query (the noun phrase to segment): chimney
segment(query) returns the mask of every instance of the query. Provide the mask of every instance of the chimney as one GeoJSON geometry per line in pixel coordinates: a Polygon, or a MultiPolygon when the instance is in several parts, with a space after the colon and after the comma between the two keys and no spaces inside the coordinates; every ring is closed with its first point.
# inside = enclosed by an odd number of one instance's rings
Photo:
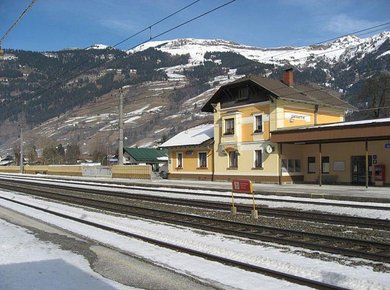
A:
{"type": "Polygon", "coordinates": [[[293,76],[293,68],[288,68],[290,69],[286,69],[283,74],[283,83],[291,87],[291,85],[292,87],[294,83],[293,76]]]}

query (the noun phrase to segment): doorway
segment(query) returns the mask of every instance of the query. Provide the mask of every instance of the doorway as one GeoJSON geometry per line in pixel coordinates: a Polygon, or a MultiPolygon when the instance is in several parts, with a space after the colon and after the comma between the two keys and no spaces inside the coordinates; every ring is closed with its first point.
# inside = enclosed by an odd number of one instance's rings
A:
{"type": "MultiPolygon", "coordinates": [[[[351,159],[351,164],[352,174],[351,183],[355,185],[365,185],[366,183],[366,169],[365,158],[367,158],[364,155],[360,156],[352,156],[351,159]]],[[[372,183],[372,155],[368,155],[368,168],[369,170],[368,174],[369,180],[369,185],[373,184],[372,183]]]]}

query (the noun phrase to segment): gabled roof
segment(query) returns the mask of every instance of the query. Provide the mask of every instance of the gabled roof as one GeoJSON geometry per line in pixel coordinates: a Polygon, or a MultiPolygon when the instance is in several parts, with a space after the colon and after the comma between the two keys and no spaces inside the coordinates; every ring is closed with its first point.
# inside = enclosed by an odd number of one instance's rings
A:
{"type": "Polygon", "coordinates": [[[167,157],[168,153],[166,149],[143,148],[134,148],[124,147],[124,152],[128,153],[132,158],[139,162],[156,162],[161,161],[160,157],[167,157]]]}
{"type": "Polygon", "coordinates": [[[214,124],[204,124],[206,125],[201,125],[186,130],[176,135],[161,145],[159,146],[164,148],[170,147],[187,146],[191,146],[200,145],[206,143],[214,138],[214,124]]]}
{"type": "Polygon", "coordinates": [[[303,85],[295,83],[294,86],[289,86],[279,80],[257,76],[247,76],[220,87],[216,93],[209,99],[203,107],[201,111],[209,112],[213,112],[212,103],[216,103],[220,102],[224,91],[232,87],[237,87],[244,84],[249,83],[259,86],[270,92],[273,97],[287,101],[303,103],[338,108],[345,110],[355,110],[355,107],[342,100],[333,93],[323,88],[316,86],[303,85]]]}

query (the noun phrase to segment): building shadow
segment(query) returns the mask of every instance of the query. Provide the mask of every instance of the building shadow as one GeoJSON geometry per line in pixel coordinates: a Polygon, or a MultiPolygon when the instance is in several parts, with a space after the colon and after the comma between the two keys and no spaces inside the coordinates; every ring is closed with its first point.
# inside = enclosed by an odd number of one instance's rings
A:
{"type": "Polygon", "coordinates": [[[92,289],[97,290],[114,290],[114,287],[102,281],[88,273],[60,259],[55,259],[53,260],[49,260],[33,262],[10,264],[6,265],[0,265],[0,290],[24,290],[26,289],[47,290],[92,289]]]}

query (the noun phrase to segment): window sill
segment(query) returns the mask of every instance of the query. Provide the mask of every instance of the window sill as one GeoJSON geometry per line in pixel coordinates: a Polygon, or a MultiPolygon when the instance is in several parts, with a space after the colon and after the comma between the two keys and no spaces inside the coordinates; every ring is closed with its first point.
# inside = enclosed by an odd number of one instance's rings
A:
{"type": "Polygon", "coordinates": [[[235,134],[233,133],[224,133],[223,136],[232,136],[235,134]]]}
{"type": "Polygon", "coordinates": [[[195,169],[204,170],[208,169],[208,167],[198,167],[195,169]]]}
{"type": "Polygon", "coordinates": [[[253,134],[260,135],[260,134],[264,134],[264,131],[254,131],[253,134]]]}
{"type": "Polygon", "coordinates": [[[174,169],[178,170],[183,169],[183,167],[177,167],[174,169]]]}
{"type": "Polygon", "coordinates": [[[227,170],[238,170],[238,167],[228,167],[227,170]]]}
{"type": "Polygon", "coordinates": [[[252,170],[264,170],[264,168],[262,167],[253,167],[252,170]]]}

